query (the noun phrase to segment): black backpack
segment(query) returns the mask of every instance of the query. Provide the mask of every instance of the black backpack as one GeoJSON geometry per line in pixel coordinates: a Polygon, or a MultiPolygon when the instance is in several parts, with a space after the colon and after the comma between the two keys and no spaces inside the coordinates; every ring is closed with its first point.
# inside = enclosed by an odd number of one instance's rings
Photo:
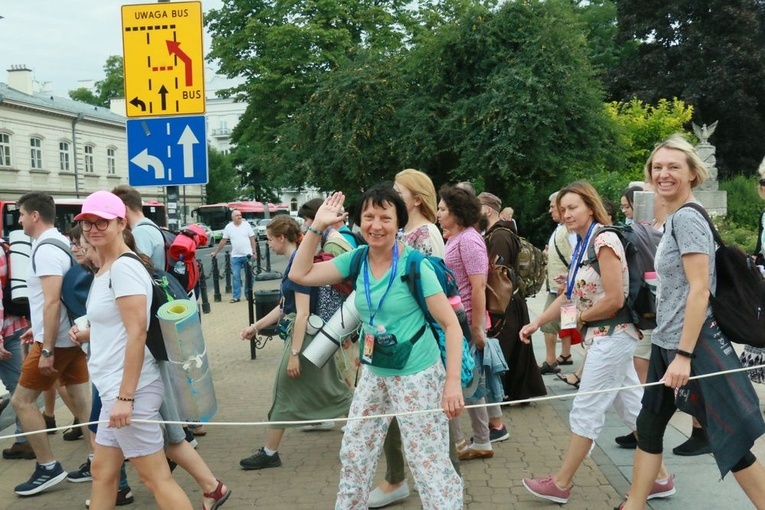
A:
{"type": "Polygon", "coordinates": [[[630,225],[619,225],[605,226],[596,231],[587,249],[587,259],[582,264],[591,264],[598,274],[600,274],[599,263],[595,255],[594,239],[602,232],[614,232],[619,238],[624,249],[629,273],[629,291],[624,305],[614,317],[590,322],[586,325],[594,327],[633,323],[638,329],[647,330],[656,328],[656,300],[655,291],[646,282],[644,277],[645,273],[654,271],[654,261],[657,248],[663,233],[645,224],[634,223],[630,225]]]}
{"type": "MultiPolygon", "coordinates": [[[[170,274],[162,269],[154,268],[150,269],[144,264],[143,260],[134,253],[130,252],[121,254],[120,257],[128,257],[139,261],[149,274],[151,278],[153,291],[152,297],[150,322],[147,334],[146,345],[154,358],[161,361],[167,361],[168,357],[164,339],[159,322],[158,313],[159,308],[166,303],[178,299],[187,299],[188,295],[183,286],[170,274]]],[[[111,289],[111,280],[109,285],[111,289]]]]}
{"type": "MultiPolygon", "coordinates": [[[[136,226],[150,225],[157,229],[162,235],[164,244],[165,262],[165,267],[162,269],[174,277],[187,291],[187,295],[197,286],[200,276],[199,263],[195,256],[183,260],[184,269],[182,273],[176,272],[176,263],[179,261],[171,255],[171,246],[175,243],[178,236],[186,236],[194,239],[195,232],[185,229],[176,233],[160,227],[153,223],[144,223],[136,226]]],[[[145,254],[150,256],[152,254],[145,254]]]]}
{"type": "MultiPolygon", "coordinates": [[[[751,257],[737,246],[725,244],[713,224],[706,210],[698,203],[688,203],[680,206],[694,209],[700,213],[708,223],[718,247],[715,253],[715,269],[717,277],[717,285],[715,294],[710,296],[710,302],[714,318],[722,331],[730,341],[759,348],[765,347],[765,280],[751,257]]],[[[676,238],[673,228],[672,236],[676,238]]]]}
{"type": "Polygon", "coordinates": [[[0,283],[2,286],[2,304],[5,314],[17,317],[21,317],[30,318],[30,309],[28,301],[25,298],[23,302],[12,300],[12,291],[13,283],[11,279],[10,269],[10,245],[4,240],[0,238],[0,241],[5,258],[5,264],[8,272],[5,278],[0,283]]]}

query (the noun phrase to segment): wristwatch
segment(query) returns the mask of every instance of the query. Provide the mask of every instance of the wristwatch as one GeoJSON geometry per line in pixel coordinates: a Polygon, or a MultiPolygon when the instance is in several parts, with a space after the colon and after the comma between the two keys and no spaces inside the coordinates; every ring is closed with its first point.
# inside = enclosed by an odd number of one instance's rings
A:
{"type": "Polygon", "coordinates": [[[46,358],[50,357],[53,353],[49,350],[45,348],[44,347],[41,351],[41,355],[46,358]]]}
{"type": "Polygon", "coordinates": [[[299,355],[299,351],[294,349],[291,350],[291,355],[293,356],[297,356],[299,355]]]}

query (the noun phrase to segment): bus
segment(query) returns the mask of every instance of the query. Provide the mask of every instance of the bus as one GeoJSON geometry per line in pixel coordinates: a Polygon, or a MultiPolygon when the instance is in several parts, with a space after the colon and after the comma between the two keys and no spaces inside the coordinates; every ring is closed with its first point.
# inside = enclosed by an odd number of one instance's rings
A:
{"type": "Polygon", "coordinates": [[[263,202],[253,201],[236,201],[226,203],[206,204],[192,210],[192,215],[196,220],[196,222],[206,224],[212,231],[216,244],[222,238],[223,230],[229,222],[231,218],[231,211],[235,209],[240,211],[244,220],[248,221],[255,227],[260,219],[269,218],[279,214],[289,214],[289,204],[273,204],[269,203],[264,206],[263,202]]]}
{"type": "MultiPolygon", "coordinates": [[[[74,224],[74,217],[81,212],[81,209],[84,199],[54,199],[56,207],[55,226],[60,232],[65,234],[71,229],[74,224]]],[[[0,235],[7,240],[11,231],[21,229],[21,225],[18,224],[19,214],[18,206],[15,201],[6,201],[0,200],[0,229],[1,227],[0,235]]],[[[165,204],[155,201],[145,201],[143,207],[143,211],[145,216],[155,222],[159,227],[167,227],[167,210],[165,204]]]]}

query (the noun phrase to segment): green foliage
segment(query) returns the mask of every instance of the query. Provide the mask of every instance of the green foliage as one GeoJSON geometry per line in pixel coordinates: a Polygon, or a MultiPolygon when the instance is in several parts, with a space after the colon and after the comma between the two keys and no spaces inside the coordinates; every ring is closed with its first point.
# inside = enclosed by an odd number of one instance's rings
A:
{"type": "Polygon", "coordinates": [[[747,228],[756,235],[758,222],[761,216],[765,204],[760,197],[758,193],[758,183],[756,178],[740,176],[737,176],[731,179],[727,179],[720,182],[720,189],[727,191],[727,198],[728,210],[726,219],[745,228],[747,228]]]}
{"type": "Polygon", "coordinates": [[[616,125],[625,160],[625,177],[627,181],[644,179],[643,172],[644,165],[654,146],[674,133],[685,133],[693,144],[697,141],[695,137],[685,131],[685,126],[689,125],[693,112],[693,107],[676,98],[671,101],[664,98],[660,99],[654,106],[634,98],[627,102],[611,102],[607,104],[607,112],[616,125]]]}
{"type": "Polygon", "coordinates": [[[232,163],[232,159],[230,155],[225,155],[208,145],[208,170],[209,176],[208,183],[205,188],[206,193],[205,202],[210,203],[228,202],[233,201],[239,198],[240,183],[240,179],[232,163]]]}
{"type": "Polygon", "coordinates": [[[743,225],[731,220],[727,217],[714,220],[717,229],[725,243],[738,245],[744,251],[750,254],[754,253],[756,245],[757,225],[743,225]]]}
{"type": "Polygon", "coordinates": [[[123,57],[114,55],[108,57],[104,67],[105,79],[95,82],[95,94],[85,88],[79,88],[68,92],[71,99],[102,107],[109,108],[111,99],[124,97],[124,80],[123,57]]]}
{"type": "Polygon", "coordinates": [[[618,66],[607,74],[605,82],[612,99],[627,100],[636,97],[653,105],[661,98],[676,97],[694,106],[694,121],[699,125],[720,121],[712,142],[717,148],[717,164],[721,177],[752,173],[762,156],[761,148],[762,134],[765,130],[765,3],[761,0],[744,0],[733,2],[726,0],[674,0],[669,2],[656,0],[618,0],[617,5],[618,32],[617,44],[637,44],[637,51],[623,56],[618,66]]]}

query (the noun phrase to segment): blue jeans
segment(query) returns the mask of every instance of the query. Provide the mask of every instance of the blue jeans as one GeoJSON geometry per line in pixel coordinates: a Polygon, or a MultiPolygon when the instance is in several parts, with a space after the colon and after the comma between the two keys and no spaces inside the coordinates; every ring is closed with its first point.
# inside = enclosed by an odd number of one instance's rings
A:
{"type": "Polygon", "coordinates": [[[232,297],[235,299],[240,299],[242,283],[241,277],[242,271],[246,266],[247,257],[232,257],[231,261],[233,292],[232,297]]]}
{"type": "MultiPolygon", "coordinates": [[[[12,358],[5,360],[0,360],[0,379],[12,396],[16,388],[21,372],[22,360],[21,335],[25,332],[27,328],[18,329],[12,336],[5,337],[4,344],[4,348],[12,354],[12,358]]],[[[18,417],[16,419],[16,434],[22,433],[22,429],[18,417]]],[[[27,443],[27,438],[25,436],[15,438],[16,443],[27,443]]]]}

